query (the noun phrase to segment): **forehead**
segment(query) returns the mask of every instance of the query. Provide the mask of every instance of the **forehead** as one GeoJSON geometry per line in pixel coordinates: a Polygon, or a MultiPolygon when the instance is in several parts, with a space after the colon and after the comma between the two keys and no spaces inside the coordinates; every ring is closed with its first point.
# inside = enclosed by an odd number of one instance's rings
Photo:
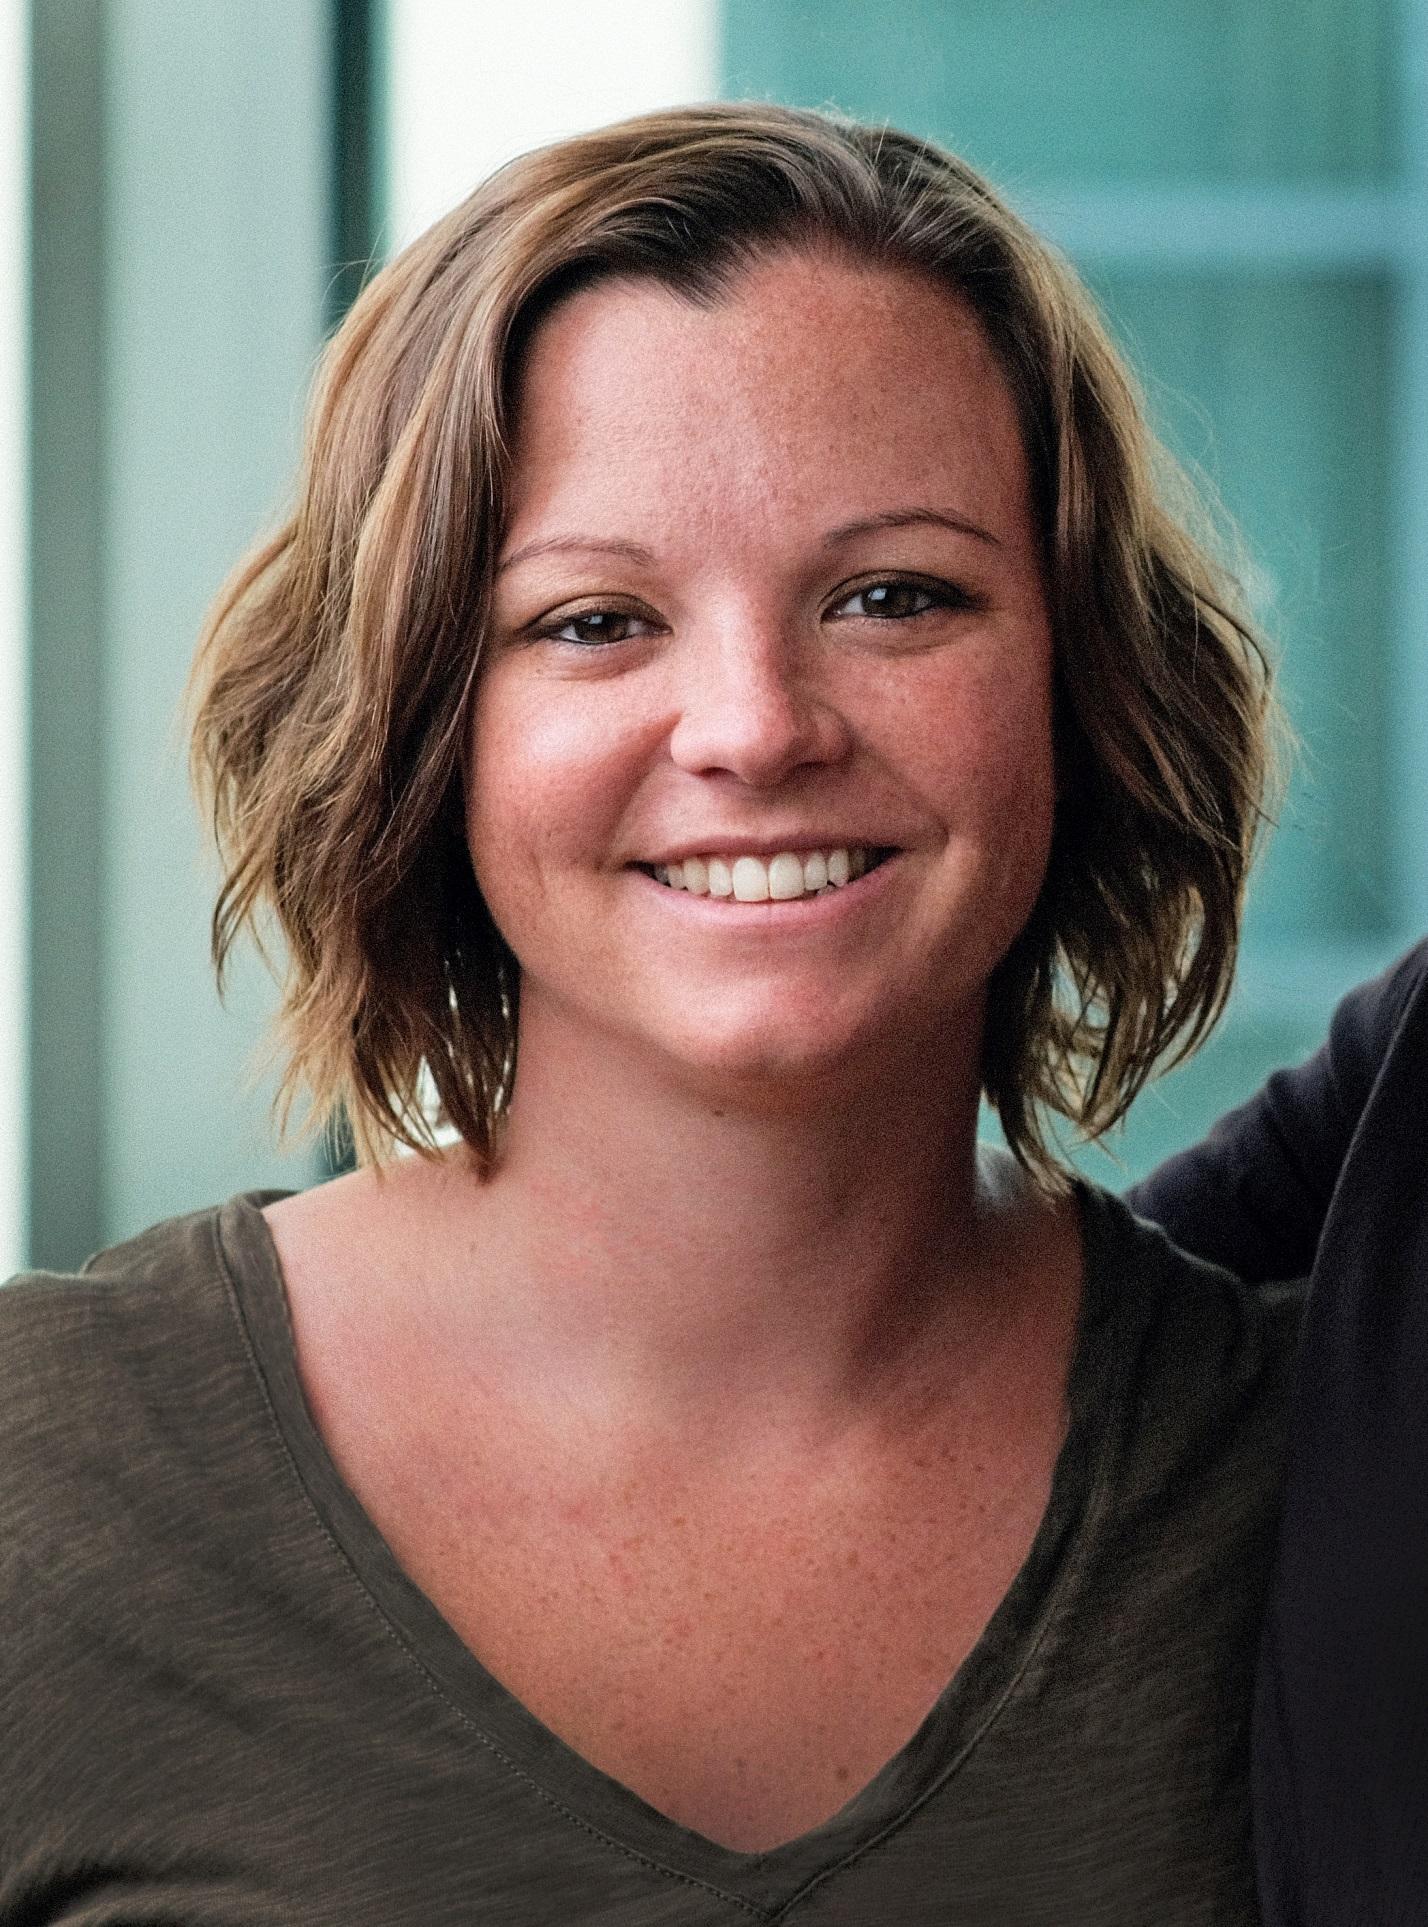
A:
{"type": "Polygon", "coordinates": [[[648,280],[611,279],[569,296],[536,329],[525,358],[514,418],[511,534],[534,519],[618,497],[628,512],[674,507],[779,516],[828,511],[832,496],[851,514],[914,496],[955,493],[946,505],[1011,525],[1025,518],[1025,470],[1015,406],[993,350],[971,308],[955,292],[913,272],[796,253],[757,262],[706,306],[648,280]]]}

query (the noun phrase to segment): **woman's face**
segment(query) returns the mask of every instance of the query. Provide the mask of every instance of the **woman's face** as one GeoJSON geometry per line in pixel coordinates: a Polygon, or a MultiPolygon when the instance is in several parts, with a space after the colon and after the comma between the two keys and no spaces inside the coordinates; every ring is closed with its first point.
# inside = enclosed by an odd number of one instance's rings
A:
{"type": "Polygon", "coordinates": [[[1054,809],[1050,635],[1015,406],[977,322],[956,298],[917,276],[786,254],[760,263],[709,309],[641,280],[603,282],[566,300],[534,334],[517,403],[510,515],[473,716],[466,818],[473,865],[488,906],[522,967],[522,1019],[650,1052],[684,1072],[762,1085],[934,1044],[945,1077],[963,1045],[975,1071],[986,981],[1029,915],[1045,875],[1054,809]]]}

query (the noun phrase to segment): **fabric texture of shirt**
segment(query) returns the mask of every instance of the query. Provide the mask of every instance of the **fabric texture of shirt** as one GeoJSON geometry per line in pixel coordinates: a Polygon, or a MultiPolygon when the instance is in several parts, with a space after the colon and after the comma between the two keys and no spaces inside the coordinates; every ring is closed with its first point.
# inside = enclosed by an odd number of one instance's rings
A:
{"type": "Polygon", "coordinates": [[[1137,1210],[1161,1222],[1178,1242],[1251,1279],[1310,1273],[1281,1531],[1257,1684],[1254,1749],[1256,1836],[1264,1914],[1271,1927],[1422,1927],[1428,1920],[1428,942],[1420,944],[1338,1007],[1326,1046],[1302,1067],[1274,1075],[1255,1099],[1223,1120],[1199,1147],[1171,1161],[1128,1195],[1137,1210]]]}
{"type": "Polygon", "coordinates": [[[811,1927],[1236,1927],[1257,1921],[1249,1831],[1249,1724],[1254,1656],[1273,1543],[1300,1293],[1246,1286],[1182,1256],[1115,1200],[1081,1191],[1087,1279],[1069,1388],[1070,1421],[1045,1515],[1023,1567],[971,1653],[912,1739],[827,1823],[766,1853],[740,1853],[674,1822],[563,1743],[488,1672],[405,1574],[327,1455],[302,1396],[281,1273],[256,1194],[160,1227],[93,1260],[80,1276],[24,1276],[0,1294],[0,1923],[201,1927],[441,1927],[442,1923],[664,1927],[792,1921],[811,1927]]]}

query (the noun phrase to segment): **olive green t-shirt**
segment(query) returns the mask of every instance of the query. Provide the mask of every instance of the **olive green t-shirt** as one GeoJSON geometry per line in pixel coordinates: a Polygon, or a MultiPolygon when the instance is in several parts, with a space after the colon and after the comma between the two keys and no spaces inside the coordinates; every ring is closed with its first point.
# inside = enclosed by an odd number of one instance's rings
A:
{"type": "Polygon", "coordinates": [[[790,1920],[802,1927],[1235,1927],[1255,1921],[1247,1787],[1247,1736],[1254,1654],[1277,1502],[1298,1294],[1249,1289],[1181,1255],[1106,1194],[1082,1191],[1087,1283],[1070,1386],[1071,1421],[1045,1518],[1011,1591],[917,1733],[833,1819],[770,1852],[738,1853],[672,1821],[565,1745],[482,1666],[404,1573],[329,1458],[302,1399],[280,1270],[256,1194],[161,1226],[95,1259],[79,1277],[25,1276],[0,1290],[0,1924],[264,1926],[707,1927],[790,1920]]]}

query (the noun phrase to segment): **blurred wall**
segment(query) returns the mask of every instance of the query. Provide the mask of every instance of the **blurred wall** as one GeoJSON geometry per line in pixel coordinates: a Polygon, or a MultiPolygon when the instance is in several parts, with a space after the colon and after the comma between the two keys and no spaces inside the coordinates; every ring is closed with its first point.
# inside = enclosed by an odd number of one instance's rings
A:
{"type": "Polygon", "coordinates": [[[179,700],[203,611],[242,551],[274,517],[296,463],[303,394],[321,341],[330,258],[332,11],[322,0],[247,0],[239,7],[171,0],[44,0],[32,10],[31,100],[33,116],[29,1141],[28,1262],[62,1267],[154,1220],[251,1186],[307,1182],[312,1159],[279,1157],[269,1141],[266,1089],[245,1089],[247,1067],[272,996],[256,963],[237,970],[227,1010],[217,1001],[206,951],[214,880],[186,786],[179,700]]]}

